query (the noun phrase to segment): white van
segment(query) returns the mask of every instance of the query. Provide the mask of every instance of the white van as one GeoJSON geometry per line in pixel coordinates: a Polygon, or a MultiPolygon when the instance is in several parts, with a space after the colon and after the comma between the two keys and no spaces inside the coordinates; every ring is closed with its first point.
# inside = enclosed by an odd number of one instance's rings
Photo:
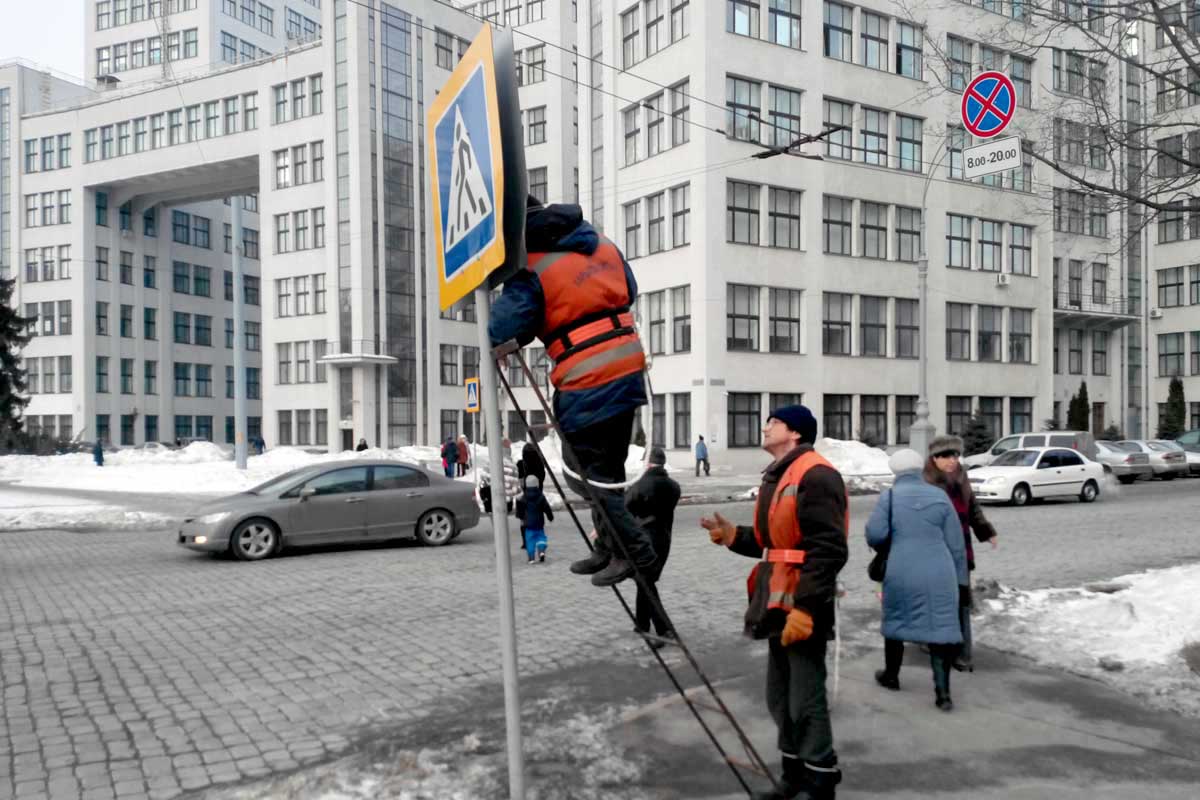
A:
{"type": "Polygon", "coordinates": [[[1098,454],[1094,439],[1090,433],[1085,431],[1042,431],[1044,432],[1018,434],[1005,437],[994,443],[987,451],[964,458],[963,463],[970,468],[990,465],[996,458],[1007,451],[1033,447],[1064,447],[1076,450],[1095,462],[1098,454]]]}

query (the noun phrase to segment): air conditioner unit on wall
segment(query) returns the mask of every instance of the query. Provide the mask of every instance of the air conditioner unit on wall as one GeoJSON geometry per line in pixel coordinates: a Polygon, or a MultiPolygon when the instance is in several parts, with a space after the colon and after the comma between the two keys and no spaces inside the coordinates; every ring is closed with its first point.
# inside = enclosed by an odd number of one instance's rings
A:
{"type": "Polygon", "coordinates": [[[1162,311],[1158,308],[1151,308],[1149,312],[1149,317],[1152,319],[1161,319],[1163,315],[1162,311]]]}
{"type": "Polygon", "coordinates": [[[1012,276],[1010,274],[1002,273],[996,274],[996,286],[1003,287],[1010,285],[1012,276]]]}

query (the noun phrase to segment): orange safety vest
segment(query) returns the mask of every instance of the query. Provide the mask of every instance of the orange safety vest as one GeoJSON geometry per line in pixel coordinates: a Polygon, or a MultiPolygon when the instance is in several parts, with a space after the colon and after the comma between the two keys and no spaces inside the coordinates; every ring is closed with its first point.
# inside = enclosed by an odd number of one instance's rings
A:
{"type": "MultiPolygon", "coordinates": [[[[826,459],[814,450],[809,450],[791,463],[780,480],[773,495],[769,499],[770,504],[767,517],[768,531],[762,531],[759,523],[758,504],[755,509],[754,532],[757,543],[763,548],[762,561],[754,567],[748,579],[747,587],[751,600],[760,581],[759,570],[768,570],[766,584],[769,592],[765,608],[791,611],[794,607],[794,598],[801,576],[800,566],[804,563],[806,554],[802,547],[804,535],[797,518],[797,498],[799,486],[808,470],[816,466],[834,467],[826,459]]],[[[845,533],[848,539],[849,529],[848,496],[847,494],[847,512],[844,516],[845,533]]],[[[757,503],[769,502],[760,492],[757,503]]]]}
{"type": "Polygon", "coordinates": [[[555,363],[550,377],[557,390],[576,390],[593,388],[644,370],[645,356],[635,328],[623,259],[617,247],[602,237],[598,248],[590,255],[574,252],[529,253],[527,268],[537,276],[541,284],[545,301],[544,321],[538,336],[546,345],[546,352],[555,363]]]}

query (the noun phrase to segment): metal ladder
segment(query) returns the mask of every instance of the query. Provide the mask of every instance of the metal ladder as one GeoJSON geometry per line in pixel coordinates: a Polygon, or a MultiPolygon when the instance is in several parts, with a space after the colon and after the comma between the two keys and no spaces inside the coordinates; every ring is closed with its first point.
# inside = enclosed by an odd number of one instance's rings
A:
{"type": "MultiPolygon", "coordinates": [[[[744,773],[752,773],[767,779],[775,791],[780,791],[780,785],[716,689],[671,622],[658,596],[635,565],[635,580],[651,600],[654,611],[677,636],[672,639],[643,633],[642,637],[672,684],[747,795],[754,794],[744,773]],[[733,730],[745,753],[745,759],[736,758],[722,745],[712,727],[700,711],[721,715],[733,730]],[[664,658],[659,648],[667,646],[677,647],[701,683],[689,689],[685,688],[675,670],[664,658]],[[701,699],[693,698],[690,693],[701,695],[701,699]]],[[[515,355],[529,384],[533,389],[550,423],[547,427],[555,429],[562,445],[564,459],[571,463],[577,463],[555,416],[515,340],[500,345],[493,349],[492,356],[498,362],[515,355]]],[[[595,493],[595,489],[586,479],[581,481],[587,493],[587,500],[600,515],[622,557],[631,564],[623,541],[615,533],[615,527],[595,493]]],[[[563,487],[552,470],[546,469],[548,474],[590,552],[594,548],[563,487]]],[[[497,364],[497,373],[504,388],[515,409],[524,417],[525,413],[514,394],[503,369],[497,364]]],[[[615,584],[612,589],[629,618],[637,624],[634,612],[615,584]]],[[[547,461],[535,436],[528,435],[544,465],[547,461]]]]}

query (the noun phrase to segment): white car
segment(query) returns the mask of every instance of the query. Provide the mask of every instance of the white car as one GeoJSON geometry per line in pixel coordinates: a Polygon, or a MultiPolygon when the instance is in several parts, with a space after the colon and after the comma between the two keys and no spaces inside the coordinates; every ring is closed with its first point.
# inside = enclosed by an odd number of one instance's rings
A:
{"type": "Polygon", "coordinates": [[[988,466],[975,469],[968,473],[972,489],[980,502],[1007,502],[1020,507],[1034,499],[1076,497],[1082,502],[1092,502],[1098,497],[1104,481],[1103,465],[1088,459],[1077,450],[1055,447],[1013,449],[1002,454],[988,466]]]}

